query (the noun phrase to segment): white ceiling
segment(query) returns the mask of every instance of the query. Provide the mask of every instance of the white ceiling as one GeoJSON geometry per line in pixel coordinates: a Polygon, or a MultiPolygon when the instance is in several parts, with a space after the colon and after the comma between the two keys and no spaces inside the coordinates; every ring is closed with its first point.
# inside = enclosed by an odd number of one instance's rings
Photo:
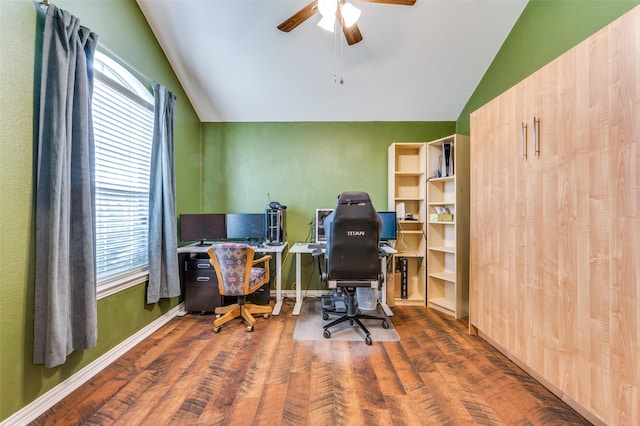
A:
{"type": "Polygon", "coordinates": [[[390,5],[353,0],[353,4],[363,11],[358,25],[364,39],[359,43],[348,47],[340,31],[337,46],[334,35],[317,27],[318,13],[289,33],[282,32],[276,27],[312,0],[136,0],[167,56],[201,121],[205,122],[318,121],[455,121],[526,4],[526,0],[417,0],[414,6],[390,5]]]}

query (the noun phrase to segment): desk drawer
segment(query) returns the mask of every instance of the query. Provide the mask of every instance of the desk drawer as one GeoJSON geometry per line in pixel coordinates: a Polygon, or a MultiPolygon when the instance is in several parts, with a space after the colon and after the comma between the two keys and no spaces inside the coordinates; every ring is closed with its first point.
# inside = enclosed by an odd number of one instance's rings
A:
{"type": "Polygon", "coordinates": [[[200,258],[196,259],[190,259],[185,262],[185,271],[214,271],[214,269],[210,262],[208,258],[205,259],[200,258]]]}
{"type": "Polygon", "coordinates": [[[219,293],[217,277],[213,269],[207,270],[187,270],[185,273],[185,310],[188,312],[213,312],[215,308],[221,306],[223,302],[219,293]]]}

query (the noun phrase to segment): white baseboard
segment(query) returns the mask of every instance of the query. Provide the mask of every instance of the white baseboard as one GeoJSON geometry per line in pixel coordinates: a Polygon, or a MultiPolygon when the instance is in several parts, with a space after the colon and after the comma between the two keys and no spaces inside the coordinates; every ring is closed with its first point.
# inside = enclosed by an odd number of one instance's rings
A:
{"type": "Polygon", "coordinates": [[[180,304],[140,330],[82,369],[30,403],[0,423],[0,426],[20,426],[30,423],[58,402],[85,383],[98,373],[161,327],[174,317],[184,314],[184,305],[180,304]]]}
{"type": "MultiPolygon", "coordinates": [[[[301,292],[303,297],[309,296],[310,297],[319,297],[324,294],[331,294],[331,290],[325,289],[327,290],[302,290],[301,292]]],[[[296,290],[282,290],[282,296],[287,298],[296,299],[296,290]]],[[[276,296],[276,291],[273,289],[271,289],[270,297],[275,298],[276,296]]]]}

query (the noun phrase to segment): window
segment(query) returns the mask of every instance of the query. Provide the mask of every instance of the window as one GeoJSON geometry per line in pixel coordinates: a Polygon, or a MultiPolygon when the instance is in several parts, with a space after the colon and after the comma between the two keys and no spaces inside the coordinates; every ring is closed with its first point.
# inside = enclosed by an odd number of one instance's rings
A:
{"type": "Polygon", "coordinates": [[[96,181],[96,261],[98,285],[98,297],[102,297],[145,280],[148,275],[148,208],[150,163],[153,129],[153,97],[148,89],[121,65],[100,52],[96,52],[94,64],[95,76],[92,108],[95,143],[96,181]]]}

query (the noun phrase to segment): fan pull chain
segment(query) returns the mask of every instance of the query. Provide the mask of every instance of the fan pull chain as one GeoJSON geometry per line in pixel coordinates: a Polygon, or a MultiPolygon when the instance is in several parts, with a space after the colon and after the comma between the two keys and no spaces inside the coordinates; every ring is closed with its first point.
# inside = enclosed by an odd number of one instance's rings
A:
{"type": "MultiPolygon", "coordinates": [[[[340,66],[338,56],[338,48],[339,38],[337,28],[338,27],[334,22],[335,27],[334,28],[334,84],[337,83],[338,72],[340,68],[340,66]]],[[[342,83],[342,78],[341,80],[341,85],[342,83]]]]}
{"type": "Polygon", "coordinates": [[[340,84],[344,84],[343,75],[344,55],[344,39],[341,35],[339,38],[340,42],[340,84]]]}
{"type": "Polygon", "coordinates": [[[339,83],[344,85],[343,74],[343,64],[344,48],[344,44],[340,35],[338,35],[338,31],[334,28],[334,83],[338,83],[338,72],[339,70],[340,78],[339,83]],[[340,43],[340,57],[338,57],[338,43],[340,43]]]}

